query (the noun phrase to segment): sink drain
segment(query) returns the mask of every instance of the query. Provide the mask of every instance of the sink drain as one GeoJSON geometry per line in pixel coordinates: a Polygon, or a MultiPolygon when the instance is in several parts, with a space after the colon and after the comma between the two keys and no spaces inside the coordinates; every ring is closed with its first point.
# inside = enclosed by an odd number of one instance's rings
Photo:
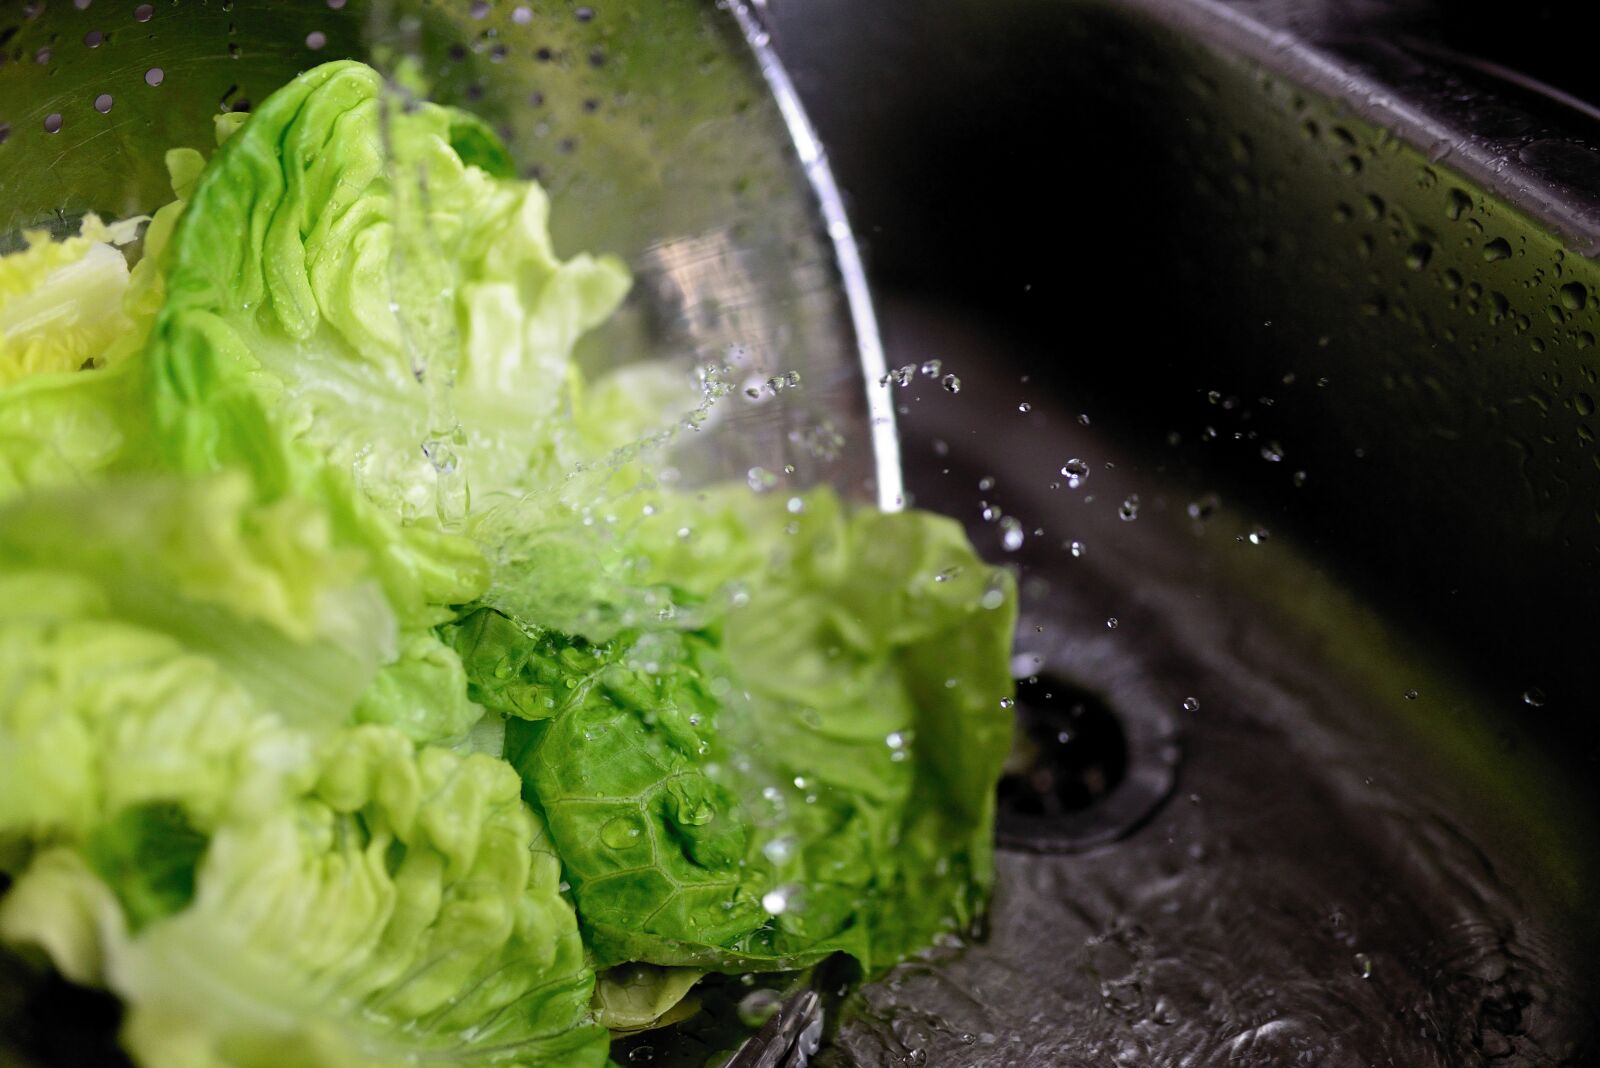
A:
{"type": "Polygon", "coordinates": [[[1077,852],[1115,841],[1142,824],[1173,791],[1181,754],[1175,721],[1161,709],[1131,703],[1114,705],[1088,689],[1056,676],[1040,674],[1019,682],[1016,697],[1017,742],[998,789],[997,843],[1002,847],[1022,851],[1060,853],[1077,852]]]}

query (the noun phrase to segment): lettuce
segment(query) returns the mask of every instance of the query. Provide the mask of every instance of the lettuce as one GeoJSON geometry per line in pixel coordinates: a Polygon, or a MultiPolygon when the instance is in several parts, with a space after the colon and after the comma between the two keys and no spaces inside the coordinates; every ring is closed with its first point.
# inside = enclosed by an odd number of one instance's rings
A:
{"type": "Polygon", "coordinates": [[[198,852],[183,844],[196,867],[174,878],[171,852],[124,848],[110,872],[158,897],[157,914],[135,930],[104,880],[91,862],[62,847],[35,858],[0,906],[0,936],[45,948],[65,974],[112,988],[128,1006],[123,1041],[140,1063],[202,1068],[381,1068],[418,1064],[598,1066],[606,1062],[606,1031],[587,1021],[594,983],[571,908],[559,895],[560,867],[533,813],[520,801],[515,773],[495,759],[422,748],[383,727],[360,727],[342,734],[323,754],[315,785],[290,805],[256,819],[223,822],[198,852]]]}
{"type": "MultiPolygon", "coordinates": [[[[178,644],[213,658],[230,682],[241,685],[263,704],[302,724],[340,723],[382,664],[395,658],[396,626],[391,610],[367,572],[366,558],[339,545],[330,517],[307,502],[289,498],[261,505],[237,472],[207,478],[122,480],[96,487],[32,494],[0,509],[0,582],[41,572],[78,577],[93,586],[111,618],[171,636],[178,644]]],[[[37,617],[52,615],[62,599],[42,595],[28,600],[0,598],[0,621],[14,611],[37,617]]]]}
{"type": "Polygon", "coordinates": [[[871,970],[888,964],[974,917],[993,875],[989,842],[993,785],[1009,745],[1007,652],[1015,614],[1009,576],[978,561],[956,523],[925,515],[849,511],[824,489],[790,501],[754,496],[739,488],[657,500],[640,523],[590,555],[627,557],[635,582],[697,609],[653,627],[604,628],[598,638],[561,632],[501,608],[478,607],[450,629],[476,699],[510,719],[506,747],[563,858],[593,953],[602,966],[636,962],[725,970],[791,970],[846,951],[871,970]]]}
{"type": "Polygon", "coordinates": [[[555,254],[544,191],[516,178],[506,148],[473,116],[391,91],[370,67],[339,61],[305,72],[247,116],[220,116],[214,156],[183,148],[167,153],[175,199],[148,220],[84,221],[78,233],[0,258],[0,877],[0,943],[37,950],[71,981],[108,988],[125,1003],[122,1043],[140,1064],[197,1068],[603,1065],[608,1039],[694,1015],[704,974],[801,969],[843,952],[874,973],[974,919],[992,880],[993,787],[1009,741],[1007,651],[1016,608],[1009,575],[983,565],[952,521],[849,507],[826,489],[760,496],[739,485],[686,491],[663,475],[680,429],[709,422],[726,375],[653,362],[587,378],[572,351],[627,295],[628,273],[613,258],[555,254]]]}
{"type": "MultiPolygon", "coordinates": [[[[460,603],[480,592],[473,547],[457,536],[473,502],[522,491],[559,468],[572,347],[581,333],[605,319],[627,291],[628,275],[613,259],[557,259],[547,235],[548,200],[538,186],[497,176],[491,134],[459,112],[424,102],[404,107],[385,94],[377,73],[357,63],[330,63],[308,72],[270,97],[201,174],[176,235],[167,296],[150,346],[156,412],[168,461],[182,471],[245,466],[265,495],[311,494],[348,508],[377,552],[380,574],[396,603],[412,606],[460,603]]],[[[402,615],[432,621],[419,606],[402,615]]]]}

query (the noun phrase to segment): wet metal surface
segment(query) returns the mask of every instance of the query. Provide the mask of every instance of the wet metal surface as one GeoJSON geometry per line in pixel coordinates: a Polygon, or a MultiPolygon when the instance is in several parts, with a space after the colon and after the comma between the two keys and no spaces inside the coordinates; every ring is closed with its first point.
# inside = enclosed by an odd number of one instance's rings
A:
{"type": "Polygon", "coordinates": [[[1120,842],[1070,855],[1004,850],[988,936],[970,947],[906,965],[854,997],[826,1065],[1329,1066],[1581,1065],[1600,1054],[1592,927],[1577,918],[1594,894],[1593,841],[1548,825],[1562,799],[1515,792],[1508,783],[1537,781],[1537,757],[1480,720],[1481,702],[1417,634],[1397,634],[1322,579],[1286,540],[1225,503],[1200,512],[1148,460],[1081,425],[1072,410],[1030,391],[1001,354],[958,328],[903,309],[886,320],[901,345],[941,354],[965,382],[959,404],[916,384],[901,393],[911,484],[920,502],[974,518],[974,534],[1004,558],[999,524],[982,521],[976,501],[1020,519],[1029,536],[1015,552],[1026,600],[1020,650],[1114,707],[1147,703],[1168,709],[1183,727],[1183,757],[1173,800],[1120,842]],[[1094,456],[1094,471],[1076,490],[1050,487],[1052,461],[1094,456]],[[1144,502],[1135,520],[1124,520],[1121,502],[1133,492],[1144,502]]]}

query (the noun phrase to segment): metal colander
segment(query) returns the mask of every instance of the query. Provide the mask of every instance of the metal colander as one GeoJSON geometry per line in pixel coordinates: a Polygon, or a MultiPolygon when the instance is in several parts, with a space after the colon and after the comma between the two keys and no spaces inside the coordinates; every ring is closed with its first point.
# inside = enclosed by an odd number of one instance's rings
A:
{"type": "Polygon", "coordinates": [[[746,477],[757,468],[801,485],[827,480],[849,495],[897,507],[900,494],[892,415],[883,392],[866,386],[882,374],[882,359],[855,249],[825,162],[767,44],[757,13],[739,1],[715,6],[695,0],[613,0],[592,4],[562,0],[297,0],[288,4],[250,0],[31,0],[0,6],[0,249],[17,246],[24,228],[72,229],[86,211],[111,219],[150,212],[171,198],[163,153],[176,146],[210,147],[215,114],[246,110],[301,71],[335,57],[360,59],[392,73],[404,64],[429,85],[433,99],[473,111],[500,132],[521,172],[542,182],[552,196],[552,231],[560,252],[611,251],[629,262],[637,281],[626,307],[579,351],[590,368],[664,356],[727,369],[734,387],[715,426],[683,453],[691,478],[746,477]]]}

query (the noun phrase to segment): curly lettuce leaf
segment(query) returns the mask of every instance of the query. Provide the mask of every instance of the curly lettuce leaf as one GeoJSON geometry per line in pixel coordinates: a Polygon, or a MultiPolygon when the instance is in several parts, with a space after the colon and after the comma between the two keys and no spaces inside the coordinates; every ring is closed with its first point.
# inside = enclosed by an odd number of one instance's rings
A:
{"type": "Polygon", "coordinates": [[[0,257],[0,389],[34,375],[55,374],[106,365],[107,355],[135,327],[124,306],[130,279],[129,262],[119,247],[133,241],[144,218],[131,219],[109,226],[91,214],[83,219],[78,236],[53,241],[45,231],[26,233],[24,250],[0,257]]]}
{"type": "MultiPolygon", "coordinates": [[[[566,429],[571,350],[579,335],[608,316],[628,289],[627,273],[616,260],[579,255],[563,262],[549,245],[547,197],[536,185],[506,178],[490,134],[458,112],[422,101],[399,106],[370,67],[344,61],[312,69],[272,95],[226,143],[198,180],[175,239],[167,297],[151,343],[156,409],[168,460],[184,471],[244,466],[267,497],[291,492],[340,499],[378,551],[379,573],[397,606],[464,603],[481,591],[472,545],[453,535],[476,501],[520,492],[563,466],[557,457],[566,429]]],[[[424,611],[402,608],[402,618],[433,622],[424,611]]]]}
{"type": "MultiPolygon", "coordinates": [[[[434,1063],[510,1066],[604,1065],[607,1035],[588,1015],[594,984],[571,908],[559,893],[560,869],[536,816],[520,801],[518,777],[501,761],[415,746],[393,730],[359,726],[325,748],[315,785],[293,803],[258,818],[224,823],[213,830],[194,871],[191,901],[134,929],[95,867],[64,848],[39,855],[0,905],[0,936],[46,949],[66,975],[104,983],[126,1002],[123,1042],[140,1064],[197,1068],[399,1068],[434,1063]]],[[[143,854],[125,849],[114,873],[137,867],[143,854]]],[[[163,875],[166,856],[149,858],[163,875]]]]}
{"type": "MultiPolygon", "coordinates": [[[[264,705],[299,723],[341,724],[381,664],[395,658],[395,622],[361,555],[339,544],[334,522],[311,504],[291,497],[262,505],[241,476],[232,473],[187,481],[168,478],[111,481],[93,488],[34,493],[0,508],[0,576],[36,571],[81,577],[97,589],[115,618],[172,636],[187,649],[210,658],[264,705]]],[[[43,597],[24,607],[35,616],[52,612],[57,602],[43,597]]]]}
{"type": "MultiPolygon", "coordinates": [[[[478,700],[508,717],[507,749],[563,858],[592,951],[601,966],[631,961],[721,970],[800,968],[841,950],[877,970],[973,919],[992,881],[992,793],[1010,737],[1008,652],[1015,610],[1010,577],[978,561],[956,523],[922,513],[849,512],[825,489],[789,502],[752,495],[741,488],[662,495],[591,555],[627,559],[635,589],[669,590],[674,605],[696,605],[691,626],[673,612],[656,627],[627,626],[600,640],[569,634],[500,608],[478,608],[449,629],[478,700]]],[[[589,568],[605,582],[621,582],[603,563],[589,568]]]]}
{"type": "Polygon", "coordinates": [[[404,636],[397,659],[383,666],[360,697],[354,715],[358,722],[391,725],[417,742],[444,742],[465,740],[482,717],[484,709],[469,696],[466,674],[456,653],[431,632],[417,632],[404,636]]]}
{"type": "Polygon", "coordinates": [[[148,469],[157,463],[143,355],[144,345],[164,299],[169,242],[190,188],[205,164],[204,156],[191,149],[174,149],[166,157],[176,198],[149,218],[139,217],[108,225],[87,215],[77,236],[52,241],[44,232],[30,234],[27,250],[0,257],[0,501],[29,489],[88,483],[113,468],[148,469]],[[139,261],[130,269],[122,247],[133,241],[144,222],[139,261]]]}
{"type": "MultiPolygon", "coordinates": [[[[27,857],[53,843],[97,842],[100,855],[109,858],[107,834],[135,829],[117,822],[144,806],[178,806],[189,826],[201,833],[227,820],[249,818],[278,810],[308,782],[315,769],[307,739],[264,712],[213,661],[187,653],[171,639],[118,621],[94,618],[68,622],[0,624],[0,685],[11,698],[0,709],[0,869],[15,870],[27,857]]],[[[146,903],[161,897],[152,886],[172,884],[165,875],[145,889],[132,888],[130,895],[146,903]]],[[[35,582],[29,592],[63,592],[35,582]]],[[[23,592],[0,579],[0,593],[23,592]]],[[[153,913],[141,905],[132,911],[138,920],[153,913]]]]}

